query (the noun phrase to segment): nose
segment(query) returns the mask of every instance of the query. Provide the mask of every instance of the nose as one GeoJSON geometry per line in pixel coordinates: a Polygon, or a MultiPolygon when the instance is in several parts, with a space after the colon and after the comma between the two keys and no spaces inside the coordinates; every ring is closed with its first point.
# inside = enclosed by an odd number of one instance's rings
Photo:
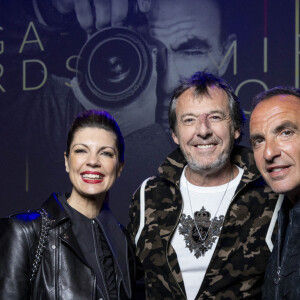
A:
{"type": "Polygon", "coordinates": [[[196,134],[201,137],[204,138],[206,138],[212,135],[212,130],[210,122],[207,114],[203,114],[199,116],[196,123],[196,134]]]}
{"type": "Polygon", "coordinates": [[[90,153],[87,160],[87,165],[91,167],[99,167],[100,165],[100,161],[98,153],[90,153]]]}
{"type": "Polygon", "coordinates": [[[265,141],[264,154],[263,152],[264,158],[265,160],[270,162],[274,160],[276,157],[280,156],[281,151],[278,145],[274,139],[266,139],[265,141]]]}

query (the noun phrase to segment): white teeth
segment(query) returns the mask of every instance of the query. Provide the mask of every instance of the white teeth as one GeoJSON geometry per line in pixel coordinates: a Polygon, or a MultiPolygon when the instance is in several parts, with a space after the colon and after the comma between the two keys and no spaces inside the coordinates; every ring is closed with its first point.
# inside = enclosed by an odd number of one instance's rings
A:
{"type": "Polygon", "coordinates": [[[208,144],[210,145],[197,145],[197,148],[203,149],[210,148],[214,146],[213,144],[208,144]]]}
{"type": "Polygon", "coordinates": [[[282,170],[284,168],[276,168],[271,171],[275,172],[278,172],[282,170]]]}
{"type": "Polygon", "coordinates": [[[84,174],[81,176],[85,179],[101,179],[100,175],[98,174],[84,174]]]}

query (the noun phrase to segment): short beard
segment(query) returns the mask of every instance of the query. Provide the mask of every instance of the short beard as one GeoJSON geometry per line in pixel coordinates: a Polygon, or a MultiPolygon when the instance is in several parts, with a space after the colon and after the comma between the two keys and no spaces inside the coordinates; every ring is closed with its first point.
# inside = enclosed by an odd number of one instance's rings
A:
{"type": "Polygon", "coordinates": [[[227,153],[221,154],[217,159],[217,160],[212,163],[208,164],[202,163],[202,164],[195,160],[194,160],[190,157],[185,156],[185,158],[187,161],[189,168],[195,172],[200,172],[205,170],[216,169],[220,169],[224,166],[225,166],[228,161],[230,157],[230,153],[228,151],[227,153]]]}
{"type": "Polygon", "coordinates": [[[207,163],[202,163],[202,164],[187,155],[186,154],[186,153],[181,150],[187,162],[190,169],[195,172],[199,172],[207,170],[216,169],[220,169],[227,164],[227,163],[230,159],[230,157],[232,150],[234,146],[234,134],[232,131],[230,139],[230,145],[228,151],[225,153],[220,154],[220,156],[213,162],[209,164],[207,163]]]}

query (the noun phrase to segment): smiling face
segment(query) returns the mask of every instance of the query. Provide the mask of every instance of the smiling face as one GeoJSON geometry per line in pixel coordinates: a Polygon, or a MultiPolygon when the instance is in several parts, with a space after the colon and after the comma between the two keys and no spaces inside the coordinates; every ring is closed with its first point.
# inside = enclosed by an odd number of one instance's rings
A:
{"type": "Polygon", "coordinates": [[[287,194],[288,198],[293,202],[300,193],[300,121],[299,117],[300,105],[300,99],[291,95],[277,95],[263,101],[257,105],[252,113],[250,121],[250,138],[254,154],[255,161],[260,172],[266,181],[275,192],[287,194]]]}
{"type": "Polygon", "coordinates": [[[222,76],[226,70],[231,57],[230,55],[224,62],[226,50],[231,43],[229,38],[224,44],[221,38],[221,18],[219,8],[215,2],[211,0],[159,0],[151,2],[151,10],[148,15],[150,31],[151,35],[156,39],[162,42],[165,47],[167,60],[166,63],[166,69],[162,79],[159,82],[159,98],[163,107],[163,113],[162,120],[164,127],[168,128],[168,123],[167,110],[172,92],[180,80],[188,77],[197,71],[205,71],[220,76],[222,76]]]}
{"type": "Polygon", "coordinates": [[[222,90],[214,86],[208,88],[209,95],[195,96],[192,89],[187,90],[177,99],[176,112],[177,122],[176,133],[172,133],[175,143],[179,144],[182,151],[188,163],[189,170],[197,177],[206,174],[217,174],[221,177],[223,172],[228,172],[228,166],[230,166],[230,155],[234,143],[234,139],[238,138],[240,134],[238,130],[234,130],[230,114],[227,94],[222,90]]]}
{"type": "Polygon", "coordinates": [[[104,199],[107,191],[110,189],[116,178],[120,175],[122,168],[118,160],[118,152],[116,144],[116,137],[113,133],[103,129],[95,128],[82,128],[75,132],[73,140],[70,146],[70,152],[69,157],[65,157],[65,162],[66,170],[69,174],[70,179],[73,186],[72,194],[72,198],[85,198],[94,197],[104,199]]]}

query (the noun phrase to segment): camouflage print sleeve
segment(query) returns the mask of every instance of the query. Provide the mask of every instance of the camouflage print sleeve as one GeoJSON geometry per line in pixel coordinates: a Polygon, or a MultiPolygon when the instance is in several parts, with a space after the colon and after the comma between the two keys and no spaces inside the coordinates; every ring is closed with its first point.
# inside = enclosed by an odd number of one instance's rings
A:
{"type": "Polygon", "coordinates": [[[139,228],[140,220],[140,188],[138,188],[134,194],[131,201],[129,211],[129,222],[127,226],[127,230],[130,236],[132,243],[134,246],[135,249],[135,239],[137,232],[139,228]]]}

